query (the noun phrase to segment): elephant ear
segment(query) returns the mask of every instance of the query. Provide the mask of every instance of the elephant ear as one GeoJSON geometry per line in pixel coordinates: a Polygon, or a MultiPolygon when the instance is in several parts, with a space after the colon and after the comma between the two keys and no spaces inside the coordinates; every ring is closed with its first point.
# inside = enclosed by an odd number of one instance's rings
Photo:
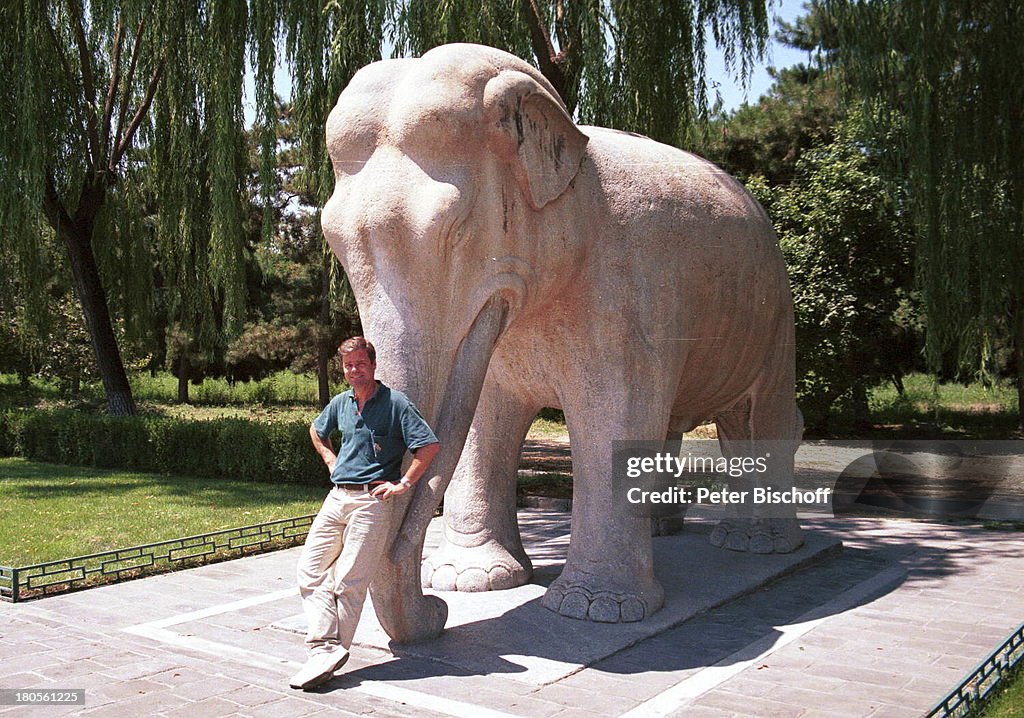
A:
{"type": "Polygon", "coordinates": [[[520,71],[503,71],[487,83],[484,94],[484,106],[491,133],[490,142],[493,151],[510,166],[513,174],[529,203],[534,209],[540,209],[563,193],[579,170],[589,138],[577,128],[561,103],[536,79],[520,71]]]}

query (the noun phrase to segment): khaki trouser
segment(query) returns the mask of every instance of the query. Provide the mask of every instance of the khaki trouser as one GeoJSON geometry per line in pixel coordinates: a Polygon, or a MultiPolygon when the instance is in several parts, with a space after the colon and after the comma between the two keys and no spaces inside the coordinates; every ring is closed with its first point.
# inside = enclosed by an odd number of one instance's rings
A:
{"type": "Polygon", "coordinates": [[[384,557],[391,519],[391,502],[376,501],[366,490],[352,490],[332,488],[310,528],[297,568],[297,578],[308,629],[306,642],[311,654],[333,649],[339,645],[346,649],[350,648],[370,583],[384,557]]]}

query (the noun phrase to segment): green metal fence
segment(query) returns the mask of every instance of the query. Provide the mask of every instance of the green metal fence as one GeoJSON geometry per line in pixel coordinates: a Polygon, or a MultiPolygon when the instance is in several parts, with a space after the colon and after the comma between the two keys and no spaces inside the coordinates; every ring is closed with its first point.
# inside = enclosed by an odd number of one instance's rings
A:
{"type": "Polygon", "coordinates": [[[1024,658],[1024,624],[1021,624],[1000,646],[975,667],[973,671],[948,695],[925,714],[925,718],[945,718],[949,716],[958,718],[969,715],[985,701],[1000,683],[1024,658]]]}
{"type": "Polygon", "coordinates": [[[21,567],[0,567],[0,599],[12,602],[72,591],[242,556],[302,544],[315,515],[303,516],[214,532],[21,567]]]}

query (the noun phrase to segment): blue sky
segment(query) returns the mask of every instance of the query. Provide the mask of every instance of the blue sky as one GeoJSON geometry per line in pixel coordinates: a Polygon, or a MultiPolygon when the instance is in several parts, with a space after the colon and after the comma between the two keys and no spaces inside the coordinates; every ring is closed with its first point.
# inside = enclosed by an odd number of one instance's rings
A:
{"type": "MultiPolygon", "coordinates": [[[[708,83],[718,82],[725,110],[734,110],[744,102],[753,103],[770,88],[772,80],[768,73],[768,67],[782,68],[808,61],[807,53],[782,45],[774,40],[776,24],[775,19],[780,18],[790,23],[804,13],[804,0],[777,0],[770,12],[773,18],[772,25],[771,38],[766,59],[758,64],[753,75],[748,82],[748,87],[745,91],[740,83],[725,70],[722,53],[716,48],[709,48],[706,62],[708,83]]],[[[714,92],[709,92],[710,99],[714,100],[714,92]]]]}

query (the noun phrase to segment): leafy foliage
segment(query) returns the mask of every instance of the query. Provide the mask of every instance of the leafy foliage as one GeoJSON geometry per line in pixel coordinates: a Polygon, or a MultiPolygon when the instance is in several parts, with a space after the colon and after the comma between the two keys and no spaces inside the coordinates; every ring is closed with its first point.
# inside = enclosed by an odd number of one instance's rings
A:
{"type": "MultiPolygon", "coordinates": [[[[16,372],[24,384],[32,375],[56,381],[59,393],[66,395],[78,392],[83,381],[91,381],[97,377],[96,364],[88,335],[65,271],[52,271],[45,277],[35,278],[37,286],[25,293],[40,292],[45,311],[16,300],[23,293],[22,279],[16,271],[0,275],[0,295],[5,299],[0,304],[0,372],[16,372]]],[[[37,249],[50,265],[63,270],[66,262],[59,252],[52,231],[40,227],[37,249]]]]}
{"type": "MultiPolygon", "coordinates": [[[[154,252],[162,258],[162,274],[171,290],[164,297],[174,313],[206,343],[241,318],[240,203],[241,94],[246,42],[247,4],[210,1],[192,4],[70,0],[66,2],[10,2],[0,7],[0,21],[8,35],[0,47],[0,65],[9,80],[0,94],[4,109],[0,116],[0,228],[9,237],[21,286],[30,291],[49,268],[37,248],[40,219],[44,217],[65,249],[112,412],[132,413],[134,409],[109,306],[112,300],[129,331],[147,326],[154,295],[154,252]]],[[[28,295],[33,308],[45,307],[38,292],[28,295]]]]}
{"type": "MultiPolygon", "coordinates": [[[[16,299],[40,315],[47,314],[47,280],[55,265],[39,236],[45,220],[67,261],[112,413],[135,412],[120,350],[125,339],[150,349],[159,360],[168,347],[193,354],[220,354],[253,317],[247,313],[248,259],[252,245],[250,194],[260,197],[259,236],[268,241],[281,222],[273,197],[286,184],[276,167],[280,137],[273,75],[281,60],[292,76],[292,157],[299,167],[286,179],[310,207],[322,207],[333,182],[322,127],[333,101],[358,68],[379,58],[390,43],[395,53],[422,52],[441,42],[480,41],[535,59],[583,120],[646,133],[662,141],[679,142],[707,109],[703,56],[709,38],[724,49],[729,66],[744,74],[764,51],[767,28],[767,0],[695,0],[637,3],[620,0],[528,0],[479,4],[461,0],[331,0],[321,3],[283,3],[272,0],[177,2],[125,0],[17,0],[0,5],[5,41],[0,44],[0,66],[8,80],[0,91],[0,228],[11,251],[0,259],[0,269],[18,278],[0,287],[4,299],[16,299]],[[249,164],[242,109],[243,78],[247,59],[253,69],[256,95],[255,170],[249,164]]],[[[321,278],[317,331],[308,331],[321,369],[331,334],[322,328],[336,317],[351,325],[352,302],[336,266],[321,243],[318,261],[321,278]]]]}
{"type": "Polygon", "coordinates": [[[855,2],[848,0],[828,0],[824,3],[839,34],[836,58],[852,91],[869,100],[876,135],[896,139],[896,150],[888,157],[891,174],[906,183],[913,217],[920,237],[918,275],[928,319],[927,347],[932,366],[938,366],[949,352],[955,352],[962,365],[983,373],[991,372],[994,341],[1004,336],[1012,347],[1020,402],[1024,403],[1024,138],[1024,86],[1018,77],[1024,62],[1024,5],[1018,2],[974,2],[970,0],[855,2]]]}
{"type": "Polygon", "coordinates": [[[834,126],[845,115],[835,84],[824,70],[803,65],[798,66],[771,73],[775,81],[767,93],[754,105],[745,104],[729,115],[717,118],[711,124],[708,138],[701,149],[702,153],[731,173],[743,179],[757,175],[763,176],[772,186],[795,181],[797,162],[803,153],[817,145],[827,144],[834,139],[834,126]]]}
{"type": "Polygon", "coordinates": [[[867,409],[867,390],[886,379],[899,377],[901,361],[907,352],[906,329],[897,322],[897,313],[912,302],[908,289],[912,274],[912,236],[901,214],[901,208],[857,137],[855,122],[841,126],[836,141],[805,154],[797,163],[795,183],[772,189],[759,177],[748,184],[768,211],[776,226],[791,278],[796,313],[798,400],[810,426],[823,430],[832,411],[846,408],[863,417],[867,409]]]}
{"type": "Polygon", "coordinates": [[[88,334],[83,325],[77,306],[71,294],[67,293],[57,299],[55,309],[51,315],[51,320],[43,332],[30,335],[28,348],[34,373],[42,377],[55,380],[63,394],[72,394],[78,391],[83,381],[95,380],[97,373],[88,334]]]}

